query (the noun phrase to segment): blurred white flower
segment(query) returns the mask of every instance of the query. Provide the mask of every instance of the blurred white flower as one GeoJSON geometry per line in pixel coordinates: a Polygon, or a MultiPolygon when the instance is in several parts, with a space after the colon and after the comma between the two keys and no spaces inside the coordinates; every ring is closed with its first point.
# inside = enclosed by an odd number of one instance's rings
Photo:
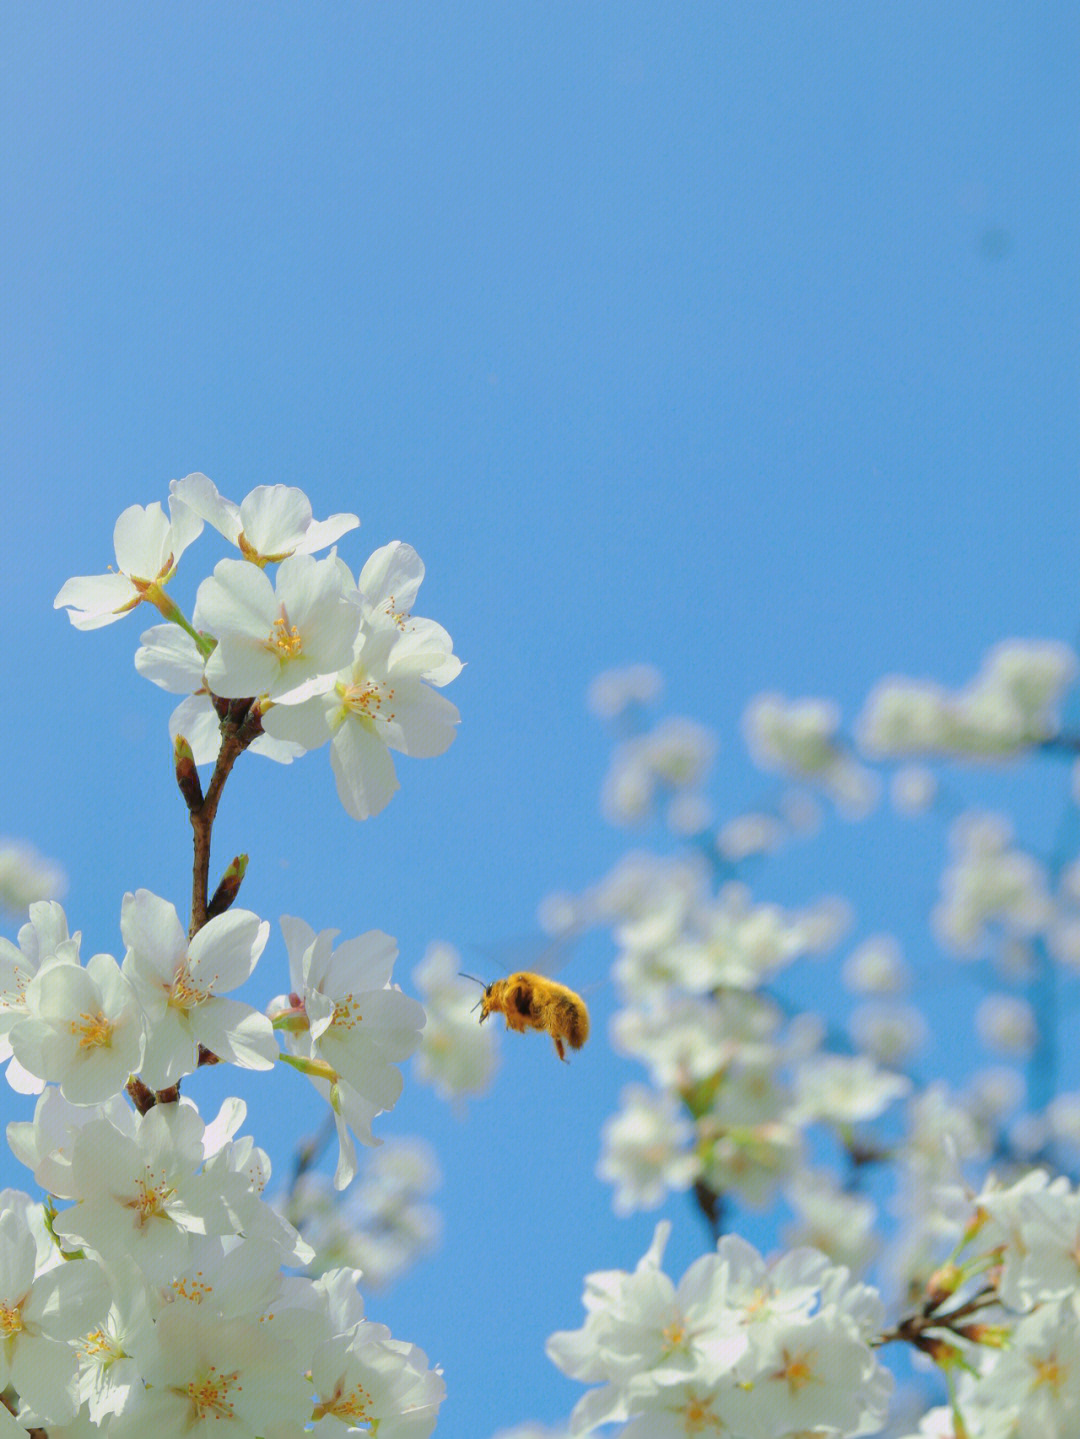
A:
{"type": "Polygon", "coordinates": [[[795,1218],[783,1231],[784,1242],[790,1247],[809,1246],[821,1251],[837,1264],[842,1264],[854,1272],[864,1269],[875,1255],[880,1243],[874,1227],[878,1214],[877,1207],[869,1197],[842,1189],[830,1171],[820,1169],[808,1170],[797,1171],[787,1186],[785,1193],[795,1213],[795,1218]]]}
{"type": "Polygon", "coordinates": [[[499,1059],[498,1033],[495,1025],[480,1026],[476,1009],[483,992],[474,983],[460,974],[461,957],[451,945],[431,944],[412,976],[427,1016],[420,1047],[413,1061],[414,1074],[422,1082],[431,1083],[441,1098],[460,1102],[465,1096],[483,1093],[488,1088],[499,1059]]]}
{"type": "Polygon", "coordinates": [[[630,706],[647,704],[659,697],[663,682],[661,674],[653,665],[637,664],[628,667],[606,671],[596,676],[590,684],[588,694],[588,708],[593,715],[602,719],[614,719],[630,706]]]}
{"type": "Polygon", "coordinates": [[[61,866],[38,853],[31,845],[19,840],[2,840],[0,844],[0,907],[14,914],[23,915],[34,902],[59,899],[67,889],[67,877],[61,866]]]}
{"type": "Polygon", "coordinates": [[[870,936],[855,948],[844,963],[842,974],[846,985],[854,994],[895,995],[906,990],[909,978],[899,941],[889,933],[870,936]]]}
{"type": "Polygon", "coordinates": [[[879,1001],[858,1006],[849,1017],[848,1030],[856,1047],[879,1064],[887,1066],[904,1063],[928,1041],[929,1029],[922,1012],[913,1006],[899,1003],[879,1001]]]}
{"type": "Polygon", "coordinates": [[[602,1130],[602,1155],[597,1167],[598,1177],[617,1186],[612,1203],[617,1214],[627,1214],[639,1209],[654,1209],[663,1203],[670,1191],[687,1189],[700,1172],[700,1164],[692,1149],[694,1130],[671,1097],[656,1093],[640,1085],[629,1085],[621,1091],[621,1112],[605,1121],[602,1130]]]}
{"type": "Polygon", "coordinates": [[[993,935],[1023,939],[1043,931],[1053,921],[1055,910],[1048,888],[1045,868],[1035,858],[1010,844],[1010,827],[998,816],[968,813],[954,823],[949,836],[954,858],[941,879],[942,894],[933,914],[934,928],[942,944],[962,958],[980,954],[993,935]]]}
{"type": "Polygon", "coordinates": [[[1017,996],[1002,994],[985,996],[976,1009],[975,1022],[977,1033],[987,1047],[1000,1053],[1020,1057],[1029,1054],[1037,1038],[1037,1027],[1033,1010],[1027,1001],[1017,996]]]}
{"type": "Polygon", "coordinates": [[[890,796],[895,810],[901,815],[912,817],[925,813],[935,802],[938,792],[938,781],[933,772],[924,766],[908,765],[897,770],[892,779],[890,787],[890,796]]]}
{"type": "Polygon", "coordinates": [[[904,1076],[881,1069],[866,1055],[849,1056],[821,1054],[808,1059],[798,1066],[796,1073],[796,1113],[805,1123],[820,1120],[839,1125],[847,1125],[877,1117],[896,1099],[907,1095],[912,1089],[911,1081],[904,1076]]]}

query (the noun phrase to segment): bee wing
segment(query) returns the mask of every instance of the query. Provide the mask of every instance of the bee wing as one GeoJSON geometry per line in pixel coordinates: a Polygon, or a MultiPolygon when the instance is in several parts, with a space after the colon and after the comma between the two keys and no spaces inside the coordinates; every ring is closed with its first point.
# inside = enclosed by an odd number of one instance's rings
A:
{"type": "Polygon", "coordinates": [[[489,962],[493,973],[505,975],[520,971],[534,972],[552,976],[565,966],[572,957],[580,936],[570,935],[553,939],[543,935],[527,935],[484,944],[474,943],[468,947],[489,962]]]}

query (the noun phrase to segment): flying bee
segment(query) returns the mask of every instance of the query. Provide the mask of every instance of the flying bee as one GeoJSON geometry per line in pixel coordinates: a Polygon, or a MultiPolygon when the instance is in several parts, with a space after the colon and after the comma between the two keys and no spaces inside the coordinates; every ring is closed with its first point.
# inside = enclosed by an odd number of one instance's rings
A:
{"type": "Polygon", "coordinates": [[[537,973],[519,972],[486,985],[473,975],[462,975],[482,985],[484,992],[477,1006],[481,1008],[481,1025],[493,1012],[505,1015],[507,1029],[522,1033],[530,1028],[550,1033],[560,1060],[566,1060],[564,1041],[574,1050],[580,1049],[589,1036],[589,1017],[587,1007],[580,996],[565,986],[537,973]]]}

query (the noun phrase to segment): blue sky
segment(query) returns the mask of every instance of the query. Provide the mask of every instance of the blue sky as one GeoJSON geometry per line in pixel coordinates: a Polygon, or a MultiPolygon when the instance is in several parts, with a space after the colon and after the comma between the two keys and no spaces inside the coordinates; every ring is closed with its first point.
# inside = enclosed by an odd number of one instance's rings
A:
{"type": "MultiPolygon", "coordinates": [[[[477,950],[533,933],[542,896],[596,879],[625,847],[596,810],[607,745],[583,698],[598,669],[644,659],[664,670],[671,707],[716,725],[723,743],[715,799],[726,816],[768,790],[743,754],[738,719],[758,690],[835,695],[851,720],[876,677],[891,670],[961,683],[1000,636],[1074,637],[1078,614],[1078,48],[1080,15],[1066,4],[621,3],[70,4],[43,2],[8,14],[3,61],[4,351],[0,366],[8,556],[0,580],[15,646],[3,715],[5,831],[28,838],[70,870],[69,917],[93,950],[117,950],[120,896],[142,884],[187,904],[188,828],[168,773],[167,700],[131,668],[139,621],[80,636],[50,606],[64,578],[105,568],[119,510],[166,496],[168,479],[201,469],[236,500],[259,482],[300,484],[319,514],[353,509],[364,521],[350,561],[395,537],[413,543],[429,567],[418,610],[446,624],[468,666],[449,693],[463,713],[460,738],[442,760],[401,764],[402,790],[382,817],[359,827],[338,807],[324,756],[282,771],[252,759],[229,784],[214,853],[251,852],[242,902],[272,918],[285,911],[350,934],[378,926],[399,937],[403,982],[431,939],[450,939],[481,972],[477,950]]],[[[597,1039],[564,1070],[543,1044],[510,1043],[495,1091],[460,1122],[413,1084],[383,1133],[427,1132],[446,1169],[444,1250],[369,1310],[445,1365],[450,1392],[439,1434],[469,1439],[530,1416],[555,1422],[577,1395],[542,1356],[547,1333],[578,1324],[583,1273],[637,1262],[654,1219],[615,1221],[594,1170],[599,1126],[631,1072],[603,1037],[609,950],[585,944],[563,977],[596,993],[597,1039]]],[[[847,830],[816,868],[794,863],[765,897],[796,903],[825,887],[849,894],[867,930],[897,926],[931,900],[937,854],[912,871],[910,830],[884,828],[873,868],[847,830]]],[[[277,1161],[315,1109],[287,1074],[268,1100],[248,1083],[255,1135],[277,1161]]],[[[1049,842],[1062,773],[1032,781],[1007,772],[986,801],[1014,807],[1030,842],[1049,842]]],[[[675,1271],[702,1243],[685,1206],[673,1203],[675,1271]]]]}

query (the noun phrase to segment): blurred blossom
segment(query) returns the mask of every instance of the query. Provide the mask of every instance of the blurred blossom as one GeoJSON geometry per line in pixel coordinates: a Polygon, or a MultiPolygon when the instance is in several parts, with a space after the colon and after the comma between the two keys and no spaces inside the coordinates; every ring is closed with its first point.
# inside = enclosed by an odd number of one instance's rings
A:
{"type": "Polygon", "coordinates": [[[668,1095],[655,1093],[642,1085],[629,1085],[621,1092],[619,1113],[605,1121],[602,1130],[602,1154],[597,1167],[598,1177],[616,1186],[612,1207],[620,1214],[658,1207],[672,1190],[684,1190],[692,1184],[700,1171],[699,1161],[692,1148],[694,1128],[680,1112],[678,1104],[668,1095]]]}
{"type": "Polygon", "coordinates": [[[649,1068],[653,1082],[662,1088],[686,1088],[707,1080],[739,1063],[765,1068],[777,1062],[775,1037],[781,1019],[775,1006],[752,992],[728,991],[708,1002],[678,994],[657,995],[646,1010],[624,1009],[614,1016],[611,1027],[612,1043],[617,1052],[637,1058],[649,1068]]]}
{"type": "Polygon", "coordinates": [[[653,730],[643,737],[644,752],[648,766],[656,778],[672,788],[692,788],[702,783],[712,766],[718,745],[718,737],[714,731],[689,718],[678,716],[671,716],[659,722],[653,730]]]}
{"type": "Polygon", "coordinates": [[[721,827],[717,836],[717,846],[722,857],[730,862],[735,863],[755,855],[774,852],[782,845],[785,835],[784,825],[775,816],[758,812],[748,812],[734,818],[721,827]]]}
{"type": "Polygon", "coordinates": [[[656,897],[658,908],[619,928],[618,937],[622,950],[613,970],[625,994],[642,1000],[658,987],[677,986],[696,995],[721,987],[756,988],[807,949],[801,917],[789,917],[777,905],[754,905],[745,885],[727,884],[712,902],[693,902],[693,897],[678,889],[656,897]]]}
{"type": "Polygon", "coordinates": [[[807,952],[822,954],[828,953],[838,944],[853,922],[854,916],[850,904],[840,896],[825,896],[794,916],[802,945],[807,952]]]}
{"type": "Polygon", "coordinates": [[[498,1062],[498,1040],[495,1026],[480,1026],[476,1009],[482,991],[475,983],[460,975],[461,960],[457,950],[445,942],[429,945],[421,962],[413,972],[413,980],[421,997],[427,1016],[420,1047],[414,1059],[414,1072],[420,1081],[432,1084],[441,1098],[461,1102],[468,1095],[483,1093],[487,1088],[498,1062]]]}
{"type": "Polygon", "coordinates": [[[604,817],[611,825],[630,826],[644,823],[651,814],[654,796],[654,780],[639,746],[635,742],[617,747],[601,788],[601,810],[604,817]]]}
{"type": "Polygon", "coordinates": [[[876,1118],[896,1099],[907,1095],[912,1089],[911,1081],[905,1076],[879,1068],[868,1056],[850,1056],[823,1054],[808,1059],[797,1067],[795,1114],[804,1122],[822,1121],[843,1126],[876,1118]]]}
{"type": "Polygon", "coordinates": [[[975,1019],[977,1033],[986,1046],[1004,1054],[1026,1057],[1034,1046],[1038,1033],[1034,1013],[1027,1001],[1017,996],[995,993],[983,999],[977,1009],[975,1019]]]}
{"type": "Polygon", "coordinates": [[[1059,728],[1061,702],[1076,673],[1076,658],[1068,647],[1057,642],[1012,640],[999,643],[989,652],[978,675],[965,689],[952,693],[932,682],[893,677],[881,681],[870,694],[857,726],[861,747],[878,758],[925,754],[984,759],[1002,758],[1053,736],[1059,728]]]}
{"type": "Polygon", "coordinates": [[[855,1009],[849,1019],[848,1030],[856,1047],[876,1062],[887,1066],[903,1063],[928,1042],[929,1030],[922,1012],[911,1005],[880,1001],[862,1005],[855,1009]]]}
{"type": "Polygon", "coordinates": [[[602,812],[609,822],[621,825],[635,825],[651,818],[657,798],[674,790],[693,790],[705,778],[712,764],[717,742],[714,732],[686,718],[670,716],[650,732],[626,742],[616,748],[602,786],[601,799],[602,812]]]}
{"type": "MultiPolygon", "coordinates": [[[[728,1106],[734,1117],[714,1133],[710,1132],[711,1114],[699,1121],[703,1159],[702,1179],[714,1193],[732,1195],[749,1207],[761,1209],[774,1202],[778,1188],[800,1169],[803,1157],[800,1131],[797,1124],[782,1116],[750,1123],[738,1118],[738,1104],[728,1106]]],[[[730,1087],[724,1087],[730,1099],[730,1087]]]]}
{"type": "Polygon", "coordinates": [[[896,771],[890,784],[890,795],[893,806],[900,815],[914,817],[924,813],[933,806],[938,794],[938,780],[932,771],[921,765],[907,765],[896,771]]]}
{"type": "Polygon", "coordinates": [[[308,1270],[316,1275],[342,1266],[362,1270],[364,1288],[381,1288],[390,1284],[436,1246],[443,1228],[439,1212],[425,1202],[443,1180],[431,1147],[419,1139],[390,1140],[369,1156],[359,1178],[343,1196],[333,1189],[330,1177],[314,1171],[302,1176],[289,1199],[287,1216],[316,1252],[308,1270]]]}
{"type": "Polygon", "coordinates": [[[1001,1128],[1007,1115],[1016,1109],[1023,1100],[1025,1091],[1024,1080],[1015,1069],[1002,1066],[983,1068],[972,1075],[966,1084],[964,1097],[970,1111],[980,1124],[989,1127],[1001,1128]]]}
{"type": "Polygon", "coordinates": [[[58,899],[67,890],[67,876],[60,866],[42,856],[31,846],[22,841],[0,840],[0,908],[22,917],[34,902],[58,899]]]}
{"type": "Polygon", "coordinates": [[[787,1188],[786,1195],[795,1213],[795,1219],[784,1228],[783,1239],[788,1247],[810,1246],[823,1252],[835,1263],[842,1264],[857,1273],[868,1265],[880,1245],[873,1226],[878,1216],[877,1207],[870,1198],[841,1189],[831,1171],[820,1169],[804,1170],[795,1174],[787,1188]]]}
{"type": "Polygon", "coordinates": [[[675,794],[668,805],[665,818],[666,825],[671,832],[679,836],[690,837],[703,833],[713,821],[714,813],[712,805],[703,795],[690,791],[675,794]]]}
{"type": "Polygon", "coordinates": [[[1057,1094],[1047,1107],[1046,1118],[1049,1130],[1055,1140],[1076,1149],[1080,1149],[1080,1091],[1069,1091],[1057,1094]]]}
{"type": "Polygon", "coordinates": [[[642,705],[650,703],[659,697],[663,683],[661,674],[653,665],[637,664],[603,672],[595,677],[589,687],[587,704],[591,714],[602,719],[614,719],[632,705],[642,705]]]}
{"type": "Polygon", "coordinates": [[[1049,1126],[1045,1115],[1023,1114],[1014,1119],[1007,1129],[1007,1144],[1014,1154],[1023,1158],[1025,1162],[1032,1162],[1046,1147],[1049,1137],[1049,1126]]]}
{"type": "Polygon", "coordinates": [[[843,978],[847,987],[854,993],[883,995],[901,993],[907,987],[909,976],[898,939],[888,933],[869,937],[855,948],[844,963],[843,978]]]}
{"type": "Polygon", "coordinates": [[[545,897],[538,908],[538,921],[545,934],[554,937],[560,937],[572,934],[581,924],[580,907],[573,895],[562,893],[556,893],[545,897]]]}
{"type": "Polygon", "coordinates": [[[831,700],[813,699],[790,701],[777,694],[761,694],[751,701],[743,715],[744,736],[752,757],[760,767],[806,777],[827,773],[838,761],[840,754],[836,741],[840,718],[838,706],[831,700]]]}
{"type": "Polygon", "coordinates": [[[561,902],[575,907],[578,928],[584,929],[604,924],[616,924],[637,918],[668,902],[667,896],[674,892],[682,893],[686,902],[697,896],[706,897],[711,893],[711,874],[707,858],[698,852],[659,856],[641,851],[632,851],[621,858],[605,877],[576,896],[560,896],[561,902]]]}
{"type": "Polygon", "coordinates": [[[1011,831],[1000,816],[967,814],[954,823],[949,837],[954,858],[942,877],[942,893],[932,919],[941,944],[961,956],[977,955],[985,948],[992,931],[1010,937],[1029,937],[1049,926],[1055,910],[1048,892],[1045,868],[1030,855],[1010,845],[1011,831]]]}
{"type": "Polygon", "coordinates": [[[752,758],[760,768],[819,785],[845,815],[855,818],[863,817],[872,809],[877,797],[877,778],[854,759],[838,737],[840,719],[839,708],[831,700],[809,699],[790,701],[777,694],[762,694],[753,699],[743,715],[743,733],[752,758]]]}
{"type": "Polygon", "coordinates": [[[1057,916],[1047,934],[1047,946],[1054,959],[1074,970],[1080,970],[1080,915],[1057,916]]]}
{"type": "Polygon", "coordinates": [[[914,1181],[913,1187],[918,1203],[918,1191],[927,1189],[935,1179],[955,1177],[957,1165],[967,1160],[987,1157],[990,1141],[988,1132],[965,1103],[950,1092],[945,1082],[935,1082],[913,1096],[905,1110],[907,1131],[899,1152],[903,1164],[914,1181]]]}

